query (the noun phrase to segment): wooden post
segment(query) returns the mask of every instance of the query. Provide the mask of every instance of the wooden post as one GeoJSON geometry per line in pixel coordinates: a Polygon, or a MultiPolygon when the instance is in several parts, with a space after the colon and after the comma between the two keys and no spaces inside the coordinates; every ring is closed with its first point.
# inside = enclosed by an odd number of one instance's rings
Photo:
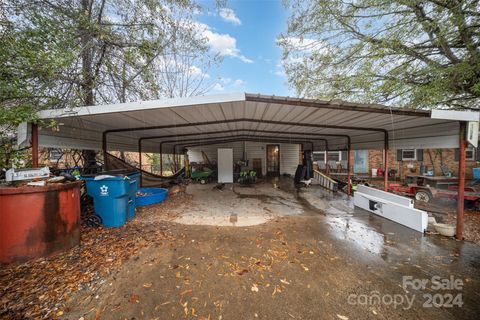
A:
{"type": "Polygon", "coordinates": [[[39,152],[38,139],[38,125],[33,123],[31,125],[31,134],[32,162],[32,167],[36,169],[39,165],[39,157],[38,150],[39,152]]]}
{"type": "Polygon", "coordinates": [[[351,193],[351,160],[350,162],[351,156],[351,141],[350,137],[348,137],[347,150],[347,193],[350,197],[351,193]]]}
{"type": "Polygon", "coordinates": [[[457,212],[456,237],[459,240],[463,240],[464,222],[464,199],[465,177],[466,160],[465,151],[467,142],[466,141],[466,122],[462,121],[460,122],[459,139],[459,152],[458,175],[459,180],[458,185],[457,212]]]}

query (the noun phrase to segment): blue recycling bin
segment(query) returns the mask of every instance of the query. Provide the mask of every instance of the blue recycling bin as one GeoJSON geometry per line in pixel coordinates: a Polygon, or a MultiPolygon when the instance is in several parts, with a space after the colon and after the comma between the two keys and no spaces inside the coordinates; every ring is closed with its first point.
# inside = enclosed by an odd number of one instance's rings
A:
{"type": "Polygon", "coordinates": [[[80,178],[86,182],[87,194],[93,198],[95,213],[100,216],[105,227],[119,227],[124,225],[128,219],[132,219],[135,215],[135,196],[138,188],[136,175],[139,174],[135,171],[109,171],[91,175],[83,176],[80,178]]]}
{"type": "Polygon", "coordinates": [[[130,180],[131,180],[129,186],[129,200],[133,201],[129,201],[129,205],[127,213],[127,220],[131,220],[135,217],[136,201],[136,196],[137,192],[140,187],[140,174],[139,172],[135,172],[127,175],[130,180]]]}

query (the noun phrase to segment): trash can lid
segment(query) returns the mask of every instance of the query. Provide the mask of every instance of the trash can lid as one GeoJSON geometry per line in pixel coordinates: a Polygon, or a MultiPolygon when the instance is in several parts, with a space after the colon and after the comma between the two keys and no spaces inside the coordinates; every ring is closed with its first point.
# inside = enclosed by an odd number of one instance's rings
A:
{"type": "Polygon", "coordinates": [[[139,173],[139,171],[135,170],[122,169],[118,169],[116,170],[112,170],[104,171],[93,174],[86,174],[81,176],[84,177],[94,177],[102,175],[105,175],[119,177],[128,176],[130,175],[139,173]]]}

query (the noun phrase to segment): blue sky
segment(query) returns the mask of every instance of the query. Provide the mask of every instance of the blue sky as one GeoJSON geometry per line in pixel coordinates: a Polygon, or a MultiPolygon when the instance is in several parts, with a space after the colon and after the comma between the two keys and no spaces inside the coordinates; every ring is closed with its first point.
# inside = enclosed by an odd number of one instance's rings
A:
{"type": "Polygon", "coordinates": [[[215,84],[209,93],[232,92],[243,92],[294,96],[294,91],[289,88],[282,68],[280,64],[282,51],[276,44],[276,39],[281,32],[286,32],[288,13],[280,1],[270,0],[251,0],[235,1],[229,0],[226,8],[216,8],[213,1],[201,1],[200,3],[204,8],[203,12],[196,17],[198,21],[207,26],[206,34],[212,51],[223,56],[223,60],[218,66],[207,71],[210,76],[210,80],[215,84]]]}

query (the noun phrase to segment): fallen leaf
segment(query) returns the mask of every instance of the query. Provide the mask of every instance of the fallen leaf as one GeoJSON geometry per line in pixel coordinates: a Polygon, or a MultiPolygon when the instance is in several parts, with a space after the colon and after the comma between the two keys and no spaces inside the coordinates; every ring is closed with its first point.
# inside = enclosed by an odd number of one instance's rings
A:
{"type": "Polygon", "coordinates": [[[247,269],[243,269],[237,272],[238,275],[242,275],[249,272],[249,270],[247,269]]]}
{"type": "Polygon", "coordinates": [[[188,289],[179,294],[183,296],[184,295],[188,293],[191,293],[192,291],[192,289],[188,289]]]}
{"type": "Polygon", "coordinates": [[[135,294],[131,294],[129,298],[129,302],[132,303],[138,303],[139,301],[139,296],[135,294]]]}

